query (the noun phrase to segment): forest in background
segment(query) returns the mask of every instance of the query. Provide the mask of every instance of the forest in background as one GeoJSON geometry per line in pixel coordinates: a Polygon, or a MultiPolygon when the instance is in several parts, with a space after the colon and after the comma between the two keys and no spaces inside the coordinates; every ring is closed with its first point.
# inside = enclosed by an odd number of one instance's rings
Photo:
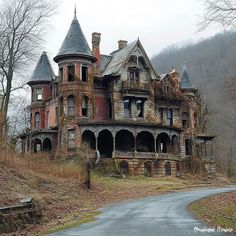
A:
{"type": "Polygon", "coordinates": [[[192,80],[198,88],[208,109],[208,133],[216,135],[215,142],[215,157],[219,162],[219,166],[226,173],[230,171],[236,172],[236,32],[227,31],[216,35],[208,39],[191,44],[191,43],[184,46],[173,45],[165,49],[157,55],[152,58],[152,62],[158,73],[160,74],[169,72],[173,66],[179,72],[181,77],[183,65],[186,65],[192,80]]]}

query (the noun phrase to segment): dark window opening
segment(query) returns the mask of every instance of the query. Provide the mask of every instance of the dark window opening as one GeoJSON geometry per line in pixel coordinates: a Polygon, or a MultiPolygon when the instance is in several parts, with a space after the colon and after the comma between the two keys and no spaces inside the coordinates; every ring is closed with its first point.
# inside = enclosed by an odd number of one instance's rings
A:
{"type": "Polygon", "coordinates": [[[171,109],[167,109],[167,125],[173,125],[173,110],[171,109]]]}
{"type": "Polygon", "coordinates": [[[170,153],[171,150],[169,149],[171,149],[170,140],[169,136],[165,133],[163,133],[165,132],[161,133],[157,136],[156,145],[159,153],[170,153]]]}
{"type": "Polygon", "coordinates": [[[163,111],[165,110],[163,108],[159,108],[158,113],[159,111],[160,121],[162,125],[164,121],[163,111]]]}
{"type": "Polygon", "coordinates": [[[102,158],[110,158],[112,157],[113,147],[113,137],[110,131],[106,130],[103,130],[99,133],[98,138],[98,149],[102,158]]]}
{"type": "Polygon", "coordinates": [[[72,130],[68,130],[68,150],[74,150],[76,147],[76,138],[75,129],[70,129],[72,130]]]}
{"type": "Polygon", "coordinates": [[[143,118],[144,116],[144,101],[140,100],[137,100],[136,105],[137,105],[138,117],[143,118]]]}
{"type": "Polygon", "coordinates": [[[82,80],[83,82],[87,82],[88,80],[88,67],[86,66],[82,66],[81,70],[81,74],[82,80]]]}
{"type": "Polygon", "coordinates": [[[132,117],[131,116],[131,101],[129,99],[125,99],[127,100],[124,100],[124,116],[128,118],[132,117]]]}
{"type": "Polygon", "coordinates": [[[185,142],[185,154],[188,156],[192,155],[192,143],[191,139],[186,139],[185,142]]]}
{"type": "Polygon", "coordinates": [[[113,112],[112,111],[112,103],[110,98],[108,101],[108,118],[111,119],[112,119],[113,112]]]}
{"type": "Polygon", "coordinates": [[[134,151],[135,147],[135,142],[133,134],[130,131],[126,130],[122,130],[118,131],[115,138],[116,150],[124,152],[129,152],[134,151]]]}
{"type": "Polygon", "coordinates": [[[41,124],[40,119],[40,114],[41,113],[37,112],[35,114],[35,129],[40,129],[40,124],[41,126],[40,122],[41,124]]]}
{"type": "Polygon", "coordinates": [[[96,139],[94,133],[91,131],[87,130],[83,132],[82,137],[82,143],[89,148],[93,150],[97,149],[96,148],[96,139]]]}
{"type": "Polygon", "coordinates": [[[170,176],[171,174],[171,163],[170,162],[166,162],[165,165],[165,174],[166,176],[170,176]]]}
{"type": "Polygon", "coordinates": [[[68,96],[68,115],[75,115],[75,99],[73,95],[69,95],[71,96],[68,96]]]}
{"type": "Polygon", "coordinates": [[[154,139],[153,134],[149,133],[151,132],[145,131],[143,131],[139,133],[138,134],[136,138],[136,147],[138,152],[154,152],[154,139]]]}
{"type": "Polygon", "coordinates": [[[87,117],[88,115],[88,99],[85,95],[82,100],[82,116],[83,116],[87,117]]]}
{"type": "Polygon", "coordinates": [[[52,144],[50,139],[49,138],[45,138],[47,139],[44,139],[43,144],[43,151],[50,152],[52,148],[52,144]]]}
{"type": "Polygon", "coordinates": [[[148,161],[144,163],[144,175],[148,177],[152,177],[152,162],[150,161],[148,161]]]}
{"type": "Polygon", "coordinates": [[[67,67],[68,69],[68,81],[71,82],[75,80],[75,66],[73,65],[71,65],[67,67]]]}
{"type": "Polygon", "coordinates": [[[189,113],[185,112],[183,112],[182,115],[182,124],[183,128],[188,128],[189,126],[189,113]]]}
{"type": "Polygon", "coordinates": [[[198,124],[197,115],[198,114],[194,113],[194,127],[197,128],[198,124]]]}
{"type": "Polygon", "coordinates": [[[63,67],[59,68],[59,81],[62,82],[63,80],[63,67]]]}

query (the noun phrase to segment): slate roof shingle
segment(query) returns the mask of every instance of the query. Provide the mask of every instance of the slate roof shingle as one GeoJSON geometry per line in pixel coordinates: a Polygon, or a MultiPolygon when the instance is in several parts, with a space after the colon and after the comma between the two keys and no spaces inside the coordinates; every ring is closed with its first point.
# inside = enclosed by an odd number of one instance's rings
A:
{"type": "Polygon", "coordinates": [[[96,60],[93,56],[92,52],[85,37],[78,21],[76,15],[75,15],[74,19],[73,19],[67,34],[58,53],[54,58],[54,61],[58,62],[58,58],[59,59],[66,56],[83,56],[91,58],[93,61],[97,61],[96,60]]]}
{"type": "Polygon", "coordinates": [[[185,65],[183,68],[182,78],[181,76],[180,85],[180,89],[185,90],[197,90],[196,86],[193,83],[190,77],[189,78],[189,74],[185,65]]]}
{"type": "Polygon", "coordinates": [[[55,76],[54,72],[52,68],[46,52],[43,52],[41,55],[39,60],[34,70],[32,75],[29,80],[28,83],[39,82],[51,82],[55,77],[55,76]]]}

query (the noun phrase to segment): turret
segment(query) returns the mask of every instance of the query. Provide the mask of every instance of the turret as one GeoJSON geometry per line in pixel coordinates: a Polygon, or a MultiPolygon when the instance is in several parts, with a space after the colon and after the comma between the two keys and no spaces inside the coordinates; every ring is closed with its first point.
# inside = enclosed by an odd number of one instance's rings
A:
{"type": "Polygon", "coordinates": [[[46,52],[43,52],[37,64],[29,81],[28,80],[28,84],[31,88],[32,93],[31,98],[31,107],[30,105],[31,113],[31,127],[34,129],[41,129],[45,128],[45,111],[44,106],[45,101],[46,101],[51,98],[52,91],[51,90],[51,84],[55,77],[53,70],[51,66],[47,55],[46,52]]]}

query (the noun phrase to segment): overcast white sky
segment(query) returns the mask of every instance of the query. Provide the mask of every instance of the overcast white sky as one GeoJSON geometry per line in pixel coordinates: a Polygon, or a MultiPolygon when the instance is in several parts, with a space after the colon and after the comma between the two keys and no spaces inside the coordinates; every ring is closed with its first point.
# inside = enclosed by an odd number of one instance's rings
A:
{"type": "MultiPolygon", "coordinates": [[[[177,43],[182,43],[189,40],[195,40],[208,37],[216,33],[217,29],[210,29],[199,34],[196,33],[198,17],[202,12],[203,8],[203,4],[202,0],[123,0],[116,1],[108,0],[62,0],[59,5],[58,12],[51,20],[52,27],[45,36],[45,44],[43,50],[47,51],[51,61],[58,51],[73,19],[74,9],[75,3],[77,10],[77,17],[88,42],[91,47],[91,34],[94,32],[99,32],[102,34],[101,45],[101,53],[108,54],[117,48],[117,40],[124,39],[130,42],[137,39],[139,37],[147,53],[150,57],[154,56],[167,46],[177,43]]],[[[52,66],[55,68],[55,64],[52,66]]]]}

